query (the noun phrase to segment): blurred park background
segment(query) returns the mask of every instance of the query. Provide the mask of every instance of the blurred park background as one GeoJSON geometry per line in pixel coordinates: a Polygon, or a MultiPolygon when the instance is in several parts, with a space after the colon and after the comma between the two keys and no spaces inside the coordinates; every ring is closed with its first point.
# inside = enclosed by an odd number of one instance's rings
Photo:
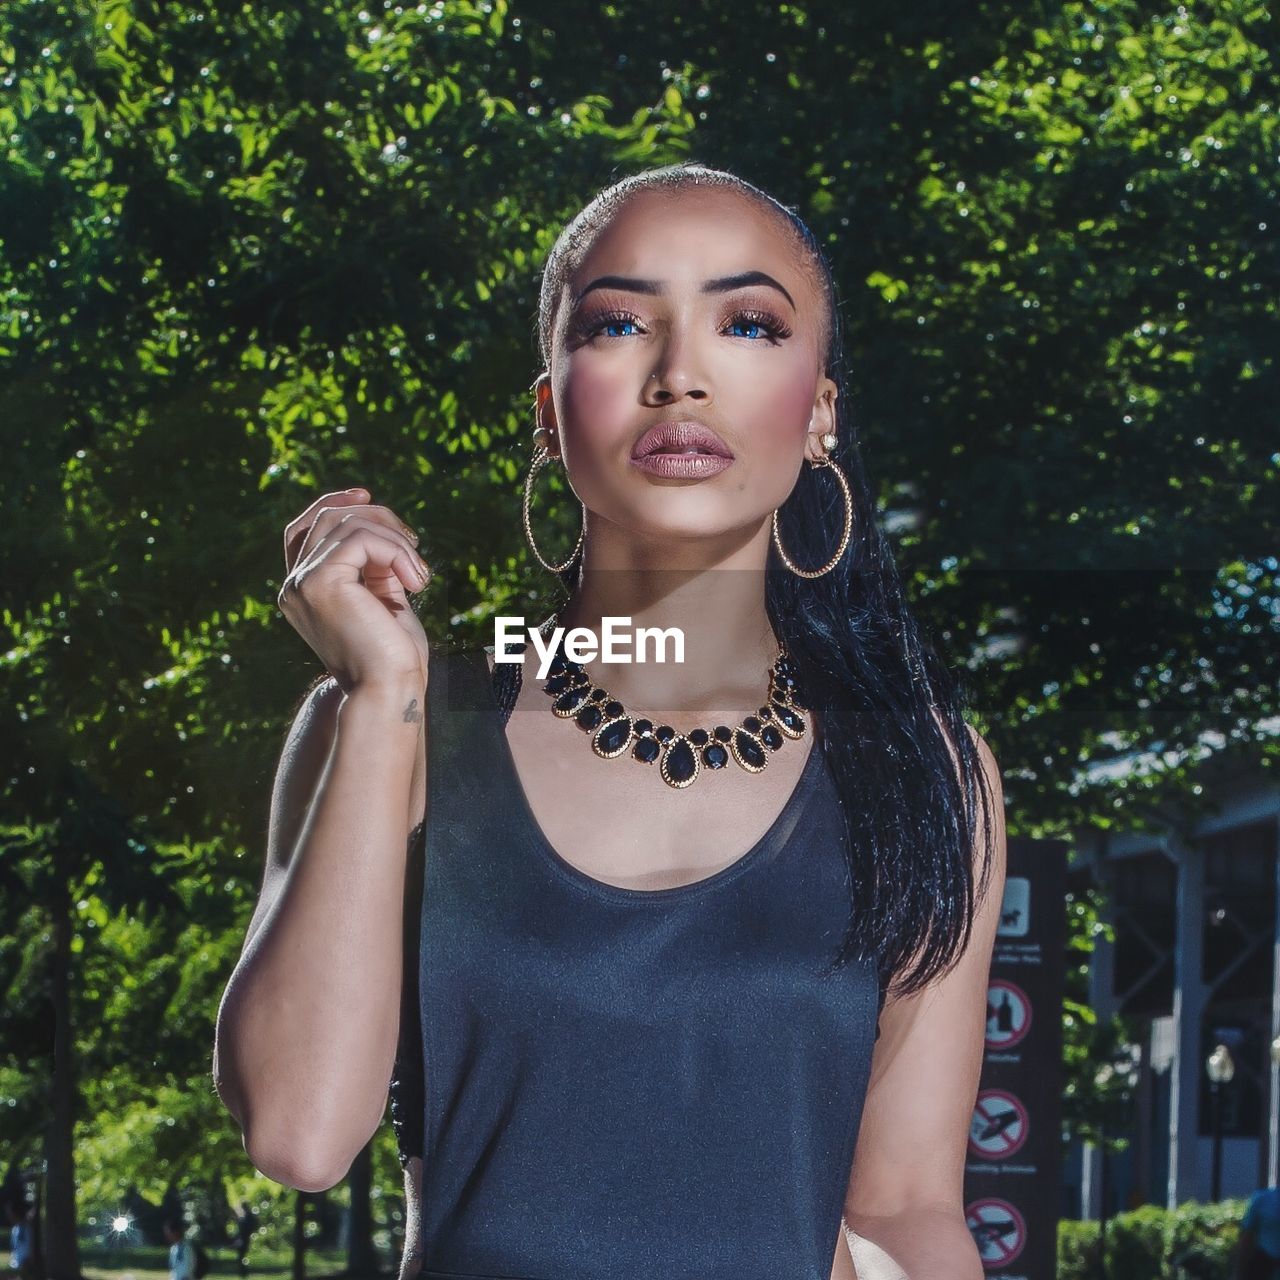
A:
{"type": "MultiPolygon", "coordinates": [[[[283,526],[319,493],[362,483],[416,527],[437,577],[418,603],[430,637],[479,640],[490,617],[557,588],[523,543],[519,497],[530,455],[538,270],[559,229],[602,185],[632,170],[687,158],[729,167],[800,210],[832,256],[848,338],[848,401],[913,602],[934,642],[965,678],[1005,777],[1010,832],[1049,836],[1193,823],[1215,803],[1200,777],[1208,759],[1273,780],[1277,749],[1277,532],[1280,171],[1275,18],[1258,0],[861,4],[436,0],[11,1],[0,8],[0,501],[4,514],[0,675],[0,1168],[40,1197],[45,1266],[55,1280],[164,1271],[158,1208],[181,1205],[225,1271],[232,1207],[247,1199],[262,1222],[248,1257],[253,1271],[359,1275],[395,1269],[403,1239],[403,1189],[389,1122],[331,1191],[307,1196],[257,1175],[210,1079],[214,1017],[260,886],[271,778],[291,715],[319,664],[277,612],[283,526]]],[[[1103,925],[1096,891],[1071,893],[1064,1144],[1106,1140],[1126,1024],[1089,1007],[1089,958],[1103,925]]],[[[578,507],[543,476],[537,534],[546,555],[573,544],[578,507]]]]}

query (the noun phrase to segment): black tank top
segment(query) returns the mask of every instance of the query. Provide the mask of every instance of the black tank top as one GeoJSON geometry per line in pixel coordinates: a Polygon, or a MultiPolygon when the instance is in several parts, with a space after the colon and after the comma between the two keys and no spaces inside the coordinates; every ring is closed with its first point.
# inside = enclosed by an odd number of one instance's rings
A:
{"type": "Polygon", "coordinates": [[[507,743],[502,709],[482,650],[430,656],[428,814],[407,881],[405,998],[391,1107],[402,1159],[420,1153],[423,1280],[829,1280],[883,999],[871,959],[823,974],[842,936],[849,908],[842,811],[817,737],[799,781],[766,834],[739,860],[693,884],[639,891],[598,881],[558,856],[535,822],[507,743]]]}

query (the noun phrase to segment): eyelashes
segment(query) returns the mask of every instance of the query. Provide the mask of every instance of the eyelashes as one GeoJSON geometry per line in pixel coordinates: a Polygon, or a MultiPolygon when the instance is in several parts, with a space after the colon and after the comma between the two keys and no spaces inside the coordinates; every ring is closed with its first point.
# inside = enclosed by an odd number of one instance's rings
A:
{"type": "MultiPolygon", "coordinates": [[[[762,329],[772,345],[791,336],[793,331],[781,320],[768,312],[750,309],[738,309],[729,318],[728,325],[732,327],[740,325],[762,329]]],[[[576,321],[572,327],[573,336],[580,341],[588,341],[609,327],[631,324],[639,326],[644,322],[633,313],[621,311],[611,311],[576,321]]],[[[604,337],[615,338],[633,336],[626,334],[609,334],[604,337]]]]}

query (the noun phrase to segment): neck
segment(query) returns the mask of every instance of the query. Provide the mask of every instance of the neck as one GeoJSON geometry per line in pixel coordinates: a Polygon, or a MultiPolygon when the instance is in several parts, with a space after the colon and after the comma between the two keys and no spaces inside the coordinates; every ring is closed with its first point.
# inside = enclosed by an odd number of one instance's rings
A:
{"type": "Polygon", "coordinates": [[[594,635],[599,656],[582,663],[593,680],[625,705],[629,712],[685,728],[710,719],[733,723],[764,704],[769,670],[780,649],[766,611],[763,572],[744,569],[672,570],[631,569],[595,571],[585,567],[578,586],[557,616],[556,625],[568,631],[581,626],[594,635]],[[631,662],[604,662],[604,618],[622,619],[613,623],[615,635],[623,637],[618,653],[629,655],[631,662]],[[683,634],[683,662],[674,635],[662,642],[637,636],[640,627],[683,634]]]}

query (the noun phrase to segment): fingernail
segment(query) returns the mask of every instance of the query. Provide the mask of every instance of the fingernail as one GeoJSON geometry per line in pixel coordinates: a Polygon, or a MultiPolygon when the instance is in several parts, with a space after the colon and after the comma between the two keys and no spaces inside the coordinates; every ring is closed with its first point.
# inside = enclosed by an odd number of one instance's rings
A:
{"type": "Polygon", "coordinates": [[[369,491],[362,487],[355,487],[344,490],[345,493],[369,495],[369,491]]]}
{"type": "Polygon", "coordinates": [[[418,564],[424,580],[424,583],[430,577],[431,571],[428,565],[419,556],[418,560],[418,564]]]}
{"type": "Polygon", "coordinates": [[[402,523],[402,530],[416,545],[419,541],[419,535],[411,528],[405,524],[402,523]]]}

